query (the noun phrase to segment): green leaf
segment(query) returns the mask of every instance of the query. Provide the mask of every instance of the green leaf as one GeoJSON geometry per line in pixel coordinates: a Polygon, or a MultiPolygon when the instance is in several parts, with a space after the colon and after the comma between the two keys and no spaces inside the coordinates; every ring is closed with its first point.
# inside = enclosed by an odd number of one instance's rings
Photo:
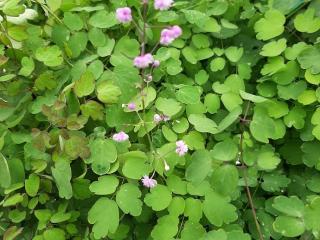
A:
{"type": "Polygon", "coordinates": [[[192,86],[184,86],[177,91],[176,96],[177,100],[185,104],[195,104],[199,102],[200,102],[200,97],[201,93],[199,89],[199,88],[192,86]]]}
{"type": "Polygon", "coordinates": [[[262,18],[255,23],[254,28],[254,29],[257,34],[257,39],[260,40],[268,40],[278,36],[282,34],[284,30],[284,24],[286,20],[285,16],[279,11],[274,9],[270,10],[269,10],[265,13],[264,18],[262,18]]]}
{"type": "Polygon", "coordinates": [[[109,176],[102,176],[98,178],[98,181],[93,181],[89,187],[90,191],[94,193],[96,195],[106,195],[111,194],[115,192],[119,184],[119,182],[118,178],[112,175],[107,175],[109,176]]]}
{"type": "Polygon", "coordinates": [[[98,138],[100,139],[96,139],[89,144],[90,151],[91,153],[90,157],[86,160],[87,163],[91,163],[93,172],[99,175],[103,175],[107,173],[110,169],[111,165],[111,163],[115,162],[117,158],[117,150],[115,144],[110,140],[102,139],[98,138]]]}
{"type": "Polygon", "coordinates": [[[146,154],[144,152],[138,151],[133,151],[120,155],[119,157],[121,162],[122,161],[123,162],[122,173],[127,177],[133,179],[141,179],[144,175],[148,175],[150,166],[147,162],[148,158],[146,154]]]}
{"type": "Polygon", "coordinates": [[[232,196],[237,189],[238,185],[239,178],[239,174],[237,169],[235,166],[231,165],[224,165],[214,170],[214,171],[211,177],[211,184],[217,192],[225,196],[232,196]]]}
{"type": "Polygon", "coordinates": [[[306,90],[302,92],[298,97],[298,102],[304,105],[309,105],[317,101],[316,92],[313,90],[306,90]]]}
{"type": "Polygon", "coordinates": [[[313,33],[319,30],[320,28],[320,18],[317,16],[315,16],[315,9],[313,8],[309,8],[305,11],[297,15],[294,20],[294,25],[296,29],[300,32],[313,33]]]}
{"type": "Polygon", "coordinates": [[[191,182],[195,184],[199,184],[206,178],[209,173],[211,169],[212,160],[209,152],[205,150],[199,150],[194,153],[193,154],[191,158],[191,164],[187,167],[186,172],[186,179],[191,182]]]}
{"type": "Polygon", "coordinates": [[[42,62],[46,65],[50,67],[54,67],[59,66],[63,63],[62,53],[58,46],[48,46],[46,47],[41,47],[37,49],[35,55],[36,59],[42,62]]]}
{"type": "Polygon", "coordinates": [[[170,215],[167,215],[160,217],[157,222],[157,223],[152,230],[151,235],[154,240],[156,240],[173,239],[175,235],[176,235],[178,231],[178,227],[179,221],[178,217],[170,215]]]}
{"type": "Polygon", "coordinates": [[[157,109],[167,116],[171,117],[172,116],[176,115],[182,108],[181,104],[174,99],[170,98],[165,98],[159,97],[156,101],[155,105],[157,109]]]}
{"type": "Polygon", "coordinates": [[[117,103],[119,99],[119,97],[122,93],[119,87],[111,83],[106,81],[101,81],[97,86],[97,96],[100,101],[107,104],[117,103]]]}
{"type": "Polygon", "coordinates": [[[257,164],[260,169],[265,170],[272,170],[276,168],[281,161],[281,160],[274,152],[267,149],[262,151],[261,151],[257,157],[257,164]]]}
{"type": "Polygon", "coordinates": [[[241,58],[243,54],[244,50],[243,48],[239,48],[234,46],[232,46],[225,49],[225,54],[228,59],[232,62],[234,63],[238,62],[241,58]]]}
{"type": "Polygon", "coordinates": [[[272,139],[276,139],[283,135],[284,135],[285,132],[283,132],[282,127],[282,123],[278,123],[269,117],[264,109],[259,107],[256,107],[254,113],[253,118],[250,124],[250,130],[252,134],[255,139],[261,142],[268,143],[270,138],[272,139]]]}
{"type": "Polygon", "coordinates": [[[303,69],[310,69],[310,73],[313,74],[319,74],[320,72],[320,64],[318,60],[320,57],[320,48],[316,46],[312,46],[305,49],[300,53],[297,59],[303,69]]]}
{"type": "Polygon", "coordinates": [[[197,53],[195,49],[189,46],[185,47],[182,51],[183,56],[187,59],[186,60],[192,64],[196,64],[197,62],[197,53]]]}
{"type": "Polygon", "coordinates": [[[278,216],[273,224],[273,226],[275,231],[281,233],[283,236],[288,237],[295,237],[299,236],[305,231],[305,227],[303,221],[300,219],[288,216],[278,216]]]}
{"type": "Polygon", "coordinates": [[[195,10],[183,10],[182,12],[184,13],[187,20],[189,22],[196,25],[204,31],[207,32],[219,32],[221,28],[220,26],[214,18],[212,18],[208,17],[205,13],[195,10]]]}
{"type": "Polygon", "coordinates": [[[112,12],[110,13],[104,10],[102,10],[95,13],[91,16],[89,20],[89,24],[94,27],[101,28],[110,28],[116,25],[118,22],[115,16],[115,13],[112,12]]]}
{"type": "Polygon", "coordinates": [[[261,185],[263,190],[270,192],[278,192],[287,187],[291,181],[290,178],[288,178],[284,175],[269,173],[271,174],[265,174],[263,177],[263,182],[261,185]]]}
{"type": "Polygon", "coordinates": [[[74,31],[78,31],[82,29],[84,25],[84,24],[80,16],[76,14],[74,14],[70,12],[65,12],[64,15],[63,21],[66,26],[71,30],[74,31]]]}
{"type": "Polygon", "coordinates": [[[311,203],[306,206],[305,210],[305,214],[304,218],[306,229],[311,230],[315,233],[318,233],[320,230],[319,223],[320,217],[320,199],[319,197],[315,197],[311,202],[311,203]]]}
{"type": "Polygon", "coordinates": [[[18,16],[24,12],[25,8],[25,6],[21,4],[19,0],[9,0],[5,2],[4,1],[4,5],[2,9],[4,13],[5,14],[9,16],[17,17],[18,16]]]}
{"type": "Polygon", "coordinates": [[[104,119],[104,115],[103,111],[104,109],[102,105],[92,100],[89,100],[84,104],[80,106],[81,111],[84,116],[90,117],[94,120],[102,120],[104,119]]]}
{"type": "Polygon", "coordinates": [[[222,161],[227,161],[234,160],[236,157],[238,153],[238,147],[236,143],[235,145],[235,142],[229,138],[228,138],[223,141],[216,144],[215,144],[213,149],[211,152],[211,156],[215,159],[222,161]]]}
{"type": "Polygon", "coordinates": [[[58,188],[59,192],[59,196],[62,198],[69,199],[71,198],[73,194],[72,187],[70,181],[72,176],[70,164],[66,160],[62,159],[55,163],[55,166],[51,168],[52,174],[54,178],[58,188]]]}
{"type": "Polygon", "coordinates": [[[218,58],[214,58],[210,63],[210,68],[212,72],[216,72],[224,69],[226,62],[226,60],[225,59],[221,57],[216,57],[218,58]]]}
{"type": "Polygon", "coordinates": [[[55,12],[56,10],[60,9],[62,0],[47,0],[48,7],[52,10],[51,11],[55,12]]]}
{"type": "Polygon", "coordinates": [[[19,74],[20,75],[27,77],[32,73],[35,67],[35,65],[33,59],[30,57],[23,57],[21,61],[22,68],[20,69],[19,74]]]}
{"type": "Polygon", "coordinates": [[[117,205],[115,201],[109,199],[104,197],[100,198],[99,198],[91,208],[88,213],[88,221],[90,224],[94,224],[92,230],[95,238],[98,239],[106,237],[109,233],[115,233],[119,225],[119,210],[117,205]]]}
{"type": "Polygon", "coordinates": [[[239,91],[240,93],[240,97],[241,95],[242,99],[251,101],[252,102],[256,103],[260,103],[268,101],[268,99],[263,97],[251,94],[241,90],[239,91]]]}
{"type": "Polygon", "coordinates": [[[85,71],[77,81],[75,81],[74,89],[75,93],[78,97],[82,97],[90,95],[94,90],[95,86],[95,82],[94,75],[89,71],[85,71]]]}
{"type": "Polygon", "coordinates": [[[58,228],[50,228],[52,229],[48,229],[44,231],[43,235],[43,239],[46,240],[65,240],[66,238],[65,233],[62,229],[58,228]]]}
{"type": "MultiPolygon", "coordinates": [[[[89,31],[88,36],[88,37],[91,43],[96,47],[103,47],[107,43],[107,39],[106,39],[105,35],[101,29],[95,28],[93,28],[89,31]]],[[[110,44],[110,41],[109,42],[110,44]]]]}
{"type": "Polygon", "coordinates": [[[145,196],[144,201],[145,202],[147,206],[151,207],[154,211],[161,211],[167,208],[170,204],[172,199],[172,195],[170,191],[166,186],[158,184],[158,185],[150,190],[150,193],[149,193],[145,196]]]}
{"type": "Polygon", "coordinates": [[[3,204],[1,205],[4,207],[9,207],[14,206],[22,202],[23,200],[23,195],[19,193],[17,193],[13,195],[4,200],[3,204]]]}
{"type": "Polygon", "coordinates": [[[2,155],[4,154],[0,153],[0,186],[4,188],[8,188],[11,184],[11,176],[9,167],[6,158],[2,155]]]}
{"type": "Polygon", "coordinates": [[[191,124],[194,125],[195,129],[200,132],[205,132],[214,134],[217,133],[217,124],[212,120],[206,117],[205,115],[201,114],[192,114],[190,115],[189,115],[188,119],[191,124]]]}
{"type": "Polygon", "coordinates": [[[186,240],[200,239],[206,232],[206,231],[203,226],[199,223],[191,222],[193,221],[188,220],[184,225],[184,227],[181,233],[181,239],[186,240]]]}
{"type": "Polygon", "coordinates": [[[270,57],[274,57],[279,55],[285,50],[287,45],[286,44],[287,40],[284,38],[282,38],[276,41],[272,41],[264,45],[261,52],[260,51],[260,55],[270,57]]]}
{"type": "Polygon", "coordinates": [[[320,74],[312,74],[310,70],[311,69],[307,69],[305,73],[305,77],[308,83],[314,84],[315,85],[319,85],[320,83],[320,74]]]}
{"type": "Polygon", "coordinates": [[[38,192],[40,185],[40,180],[39,176],[33,173],[34,174],[30,174],[28,179],[25,180],[25,188],[28,195],[32,197],[36,196],[38,192]]]}
{"type": "Polygon", "coordinates": [[[288,215],[289,216],[301,218],[304,214],[304,204],[298,197],[294,196],[287,197],[285,196],[277,196],[273,201],[272,207],[284,214],[288,215]]]}
{"type": "Polygon", "coordinates": [[[240,107],[238,107],[234,109],[219,123],[218,128],[218,134],[226,129],[236,121],[242,112],[242,108],[240,107]]]}
{"type": "Polygon", "coordinates": [[[187,198],[185,201],[185,207],[184,216],[188,217],[188,219],[194,222],[199,222],[202,217],[203,213],[202,209],[203,207],[202,202],[198,199],[191,198],[187,198]]]}
{"type": "Polygon", "coordinates": [[[225,107],[229,112],[231,112],[235,109],[239,108],[239,104],[240,106],[243,102],[241,98],[238,94],[231,92],[227,92],[229,93],[225,93],[221,96],[221,100],[225,107]]]}
{"type": "Polygon", "coordinates": [[[116,201],[119,207],[123,212],[127,214],[131,214],[133,216],[138,216],[140,215],[142,211],[142,207],[143,203],[142,202],[139,198],[141,197],[141,192],[138,187],[138,186],[135,185],[130,183],[125,183],[127,184],[122,185],[117,193],[116,197],[116,201]]]}
{"type": "Polygon", "coordinates": [[[236,207],[229,203],[229,199],[226,197],[224,197],[219,194],[215,192],[211,191],[205,195],[205,199],[203,203],[203,211],[210,223],[218,227],[220,227],[224,224],[228,224],[233,222],[237,220],[238,216],[236,212],[236,207]]]}

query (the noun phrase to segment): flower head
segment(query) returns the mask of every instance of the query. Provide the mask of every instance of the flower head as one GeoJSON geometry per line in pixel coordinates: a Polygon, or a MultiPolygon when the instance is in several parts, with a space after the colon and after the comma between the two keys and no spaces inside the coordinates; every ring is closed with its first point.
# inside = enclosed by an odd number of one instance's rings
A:
{"type": "Polygon", "coordinates": [[[130,104],[129,102],[127,106],[129,110],[134,111],[136,108],[136,104],[132,102],[130,104]]]}
{"type": "Polygon", "coordinates": [[[129,7],[125,7],[123,8],[118,8],[116,11],[116,17],[119,22],[123,23],[127,23],[131,21],[132,21],[131,9],[129,7]]]}
{"type": "Polygon", "coordinates": [[[145,175],[141,180],[144,186],[148,188],[153,188],[157,185],[157,181],[151,177],[151,179],[149,176],[145,175]]]}
{"type": "Polygon", "coordinates": [[[174,38],[177,38],[181,36],[182,35],[182,31],[181,27],[180,27],[176,25],[172,27],[171,28],[172,34],[174,38]]]}
{"type": "Polygon", "coordinates": [[[155,60],[153,63],[153,67],[156,68],[160,66],[160,61],[159,60],[155,60]]]}
{"type": "Polygon", "coordinates": [[[182,30],[179,26],[175,25],[175,26],[168,28],[163,29],[161,32],[160,42],[162,45],[166,45],[166,46],[170,44],[176,39],[182,35],[182,30]]]}
{"type": "Polygon", "coordinates": [[[182,140],[180,140],[176,142],[176,153],[180,156],[184,156],[187,152],[188,151],[188,147],[184,141],[182,140]]]}
{"type": "Polygon", "coordinates": [[[155,0],[154,4],[154,8],[157,10],[161,10],[160,11],[169,9],[172,5],[173,4],[173,0],[155,0]]]}
{"type": "Polygon", "coordinates": [[[158,123],[162,121],[162,119],[161,115],[157,114],[155,114],[153,118],[154,122],[157,123],[158,123]]]}
{"type": "Polygon", "coordinates": [[[160,123],[162,121],[166,122],[170,120],[170,117],[163,114],[155,114],[154,117],[154,122],[156,123],[160,123]]]}
{"type": "Polygon", "coordinates": [[[114,134],[112,138],[113,138],[114,141],[119,142],[123,142],[128,140],[129,138],[129,137],[125,132],[121,131],[121,132],[114,134]]]}
{"type": "Polygon", "coordinates": [[[148,67],[150,67],[148,66],[154,62],[154,60],[153,56],[149,53],[144,55],[138,56],[134,59],[134,66],[138,68],[143,69],[148,67]]]}

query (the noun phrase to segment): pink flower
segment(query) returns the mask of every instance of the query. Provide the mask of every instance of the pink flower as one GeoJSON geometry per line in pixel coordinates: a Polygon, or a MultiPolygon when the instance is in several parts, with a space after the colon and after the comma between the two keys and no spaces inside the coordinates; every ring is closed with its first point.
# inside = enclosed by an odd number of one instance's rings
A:
{"type": "Polygon", "coordinates": [[[142,4],[148,4],[148,0],[142,0],[142,4]]]}
{"type": "Polygon", "coordinates": [[[132,21],[131,9],[129,7],[125,7],[123,8],[118,8],[116,11],[116,17],[119,22],[123,23],[127,23],[131,21],[132,21]]]}
{"type": "Polygon", "coordinates": [[[133,103],[128,103],[128,105],[127,106],[129,110],[134,111],[136,108],[136,104],[132,102],[133,103]]]}
{"type": "Polygon", "coordinates": [[[153,188],[157,185],[157,181],[151,177],[150,179],[149,176],[145,175],[142,179],[143,180],[141,180],[144,186],[148,188],[153,188]]]}
{"type": "Polygon", "coordinates": [[[149,65],[153,63],[154,61],[154,60],[153,56],[149,53],[144,55],[138,56],[134,59],[134,66],[141,69],[149,67],[149,65]]]}
{"type": "Polygon", "coordinates": [[[155,0],[154,4],[154,8],[157,10],[165,10],[169,9],[172,5],[173,4],[173,0],[155,0]]]}
{"type": "Polygon", "coordinates": [[[161,122],[162,121],[162,117],[158,114],[155,114],[153,118],[154,122],[157,123],[161,122]]]}
{"type": "Polygon", "coordinates": [[[174,38],[177,38],[181,36],[182,34],[182,29],[178,26],[176,25],[172,27],[171,30],[174,38]]]}
{"type": "Polygon", "coordinates": [[[188,147],[183,140],[180,140],[176,142],[176,152],[179,156],[183,156],[187,153],[188,149],[188,147]]]}
{"type": "Polygon", "coordinates": [[[175,25],[175,26],[168,28],[162,30],[161,33],[160,42],[162,45],[166,45],[166,46],[172,43],[174,40],[182,35],[182,30],[179,26],[175,25]]]}
{"type": "Polygon", "coordinates": [[[160,66],[160,61],[159,60],[155,60],[153,63],[153,67],[156,68],[160,66]]]}
{"type": "Polygon", "coordinates": [[[123,142],[128,140],[129,138],[129,137],[125,132],[121,131],[121,132],[114,134],[112,138],[113,138],[114,141],[119,142],[123,142]]]}
{"type": "Polygon", "coordinates": [[[162,121],[166,122],[170,120],[170,117],[163,114],[159,115],[160,114],[155,114],[154,117],[154,122],[158,124],[159,123],[162,121]]]}

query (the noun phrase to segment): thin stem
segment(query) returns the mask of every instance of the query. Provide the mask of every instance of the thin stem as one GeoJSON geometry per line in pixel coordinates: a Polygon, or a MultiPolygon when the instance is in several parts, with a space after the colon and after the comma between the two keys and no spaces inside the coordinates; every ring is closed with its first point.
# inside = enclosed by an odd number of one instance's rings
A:
{"type": "Polygon", "coordinates": [[[160,42],[157,42],[157,43],[153,48],[150,53],[150,54],[154,54],[153,53],[160,44],[160,42]]]}
{"type": "Polygon", "coordinates": [[[246,123],[250,107],[250,102],[248,102],[244,115],[243,120],[240,122],[241,124],[242,131],[240,136],[239,151],[239,160],[242,164],[243,172],[243,176],[245,184],[246,193],[249,201],[249,203],[252,213],[257,231],[259,236],[259,240],[264,240],[262,232],[257,217],[255,206],[253,201],[251,192],[249,186],[247,172],[247,167],[244,162],[243,159],[243,147],[244,135],[243,124],[246,123]]]}
{"type": "Polygon", "coordinates": [[[143,29],[141,29],[139,25],[138,26],[138,22],[137,24],[133,19],[132,21],[133,23],[138,30],[139,32],[139,34],[143,34],[143,29]]]}

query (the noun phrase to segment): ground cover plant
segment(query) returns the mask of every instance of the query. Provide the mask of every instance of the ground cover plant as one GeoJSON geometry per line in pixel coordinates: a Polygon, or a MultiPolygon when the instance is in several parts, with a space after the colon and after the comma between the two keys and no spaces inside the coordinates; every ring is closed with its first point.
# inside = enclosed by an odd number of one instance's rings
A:
{"type": "Polygon", "coordinates": [[[0,0],[0,237],[5,240],[20,239],[26,240],[103,239],[122,240],[215,240],[320,239],[320,74],[320,0],[294,0],[174,0],[0,0]]]}

